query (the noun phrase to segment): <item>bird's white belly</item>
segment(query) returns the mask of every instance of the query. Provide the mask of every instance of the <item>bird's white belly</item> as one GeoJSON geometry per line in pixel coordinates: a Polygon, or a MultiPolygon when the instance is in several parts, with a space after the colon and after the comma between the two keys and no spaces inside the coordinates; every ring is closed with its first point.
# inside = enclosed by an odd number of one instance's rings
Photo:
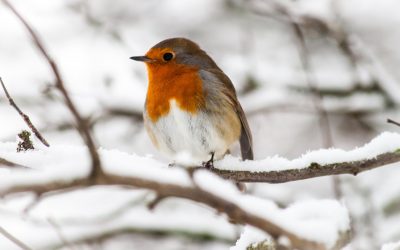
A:
{"type": "Polygon", "coordinates": [[[157,142],[159,150],[161,151],[178,163],[188,163],[186,162],[198,163],[204,161],[208,161],[211,157],[211,153],[215,152],[216,159],[221,158],[226,152],[229,146],[217,130],[213,122],[207,114],[203,112],[199,112],[195,114],[181,110],[177,105],[174,99],[170,103],[170,110],[168,115],[161,117],[154,123],[148,122],[147,126],[151,131],[157,142]]]}

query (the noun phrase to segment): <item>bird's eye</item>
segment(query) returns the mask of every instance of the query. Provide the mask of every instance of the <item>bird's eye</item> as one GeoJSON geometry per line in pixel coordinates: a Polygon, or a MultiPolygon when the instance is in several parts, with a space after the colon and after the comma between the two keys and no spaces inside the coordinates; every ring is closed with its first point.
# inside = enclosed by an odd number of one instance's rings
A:
{"type": "Polygon", "coordinates": [[[164,53],[163,56],[163,60],[166,61],[171,61],[169,60],[173,59],[174,55],[172,53],[168,52],[166,53],[164,53]]]}

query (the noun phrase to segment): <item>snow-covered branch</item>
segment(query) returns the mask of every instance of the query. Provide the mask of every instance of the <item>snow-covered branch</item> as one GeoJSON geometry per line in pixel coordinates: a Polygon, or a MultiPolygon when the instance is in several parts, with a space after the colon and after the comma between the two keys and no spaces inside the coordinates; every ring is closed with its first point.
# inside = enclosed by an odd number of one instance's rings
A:
{"type": "MultiPolygon", "coordinates": [[[[175,197],[187,199],[208,205],[217,211],[225,214],[234,222],[249,225],[258,228],[274,238],[285,237],[290,240],[292,246],[299,249],[329,249],[343,239],[341,235],[347,235],[348,225],[334,228],[338,225],[329,225],[334,232],[328,241],[320,239],[318,235],[305,235],[302,230],[298,229],[298,223],[307,227],[307,223],[300,223],[285,218],[286,211],[278,208],[270,202],[250,195],[240,193],[233,184],[222,179],[206,170],[196,170],[191,177],[186,170],[181,168],[166,168],[163,164],[152,159],[111,151],[102,150],[99,152],[103,160],[105,173],[93,180],[86,177],[89,170],[86,164],[89,162],[83,147],[79,148],[54,146],[50,148],[18,154],[11,149],[12,144],[1,144],[0,155],[15,162],[22,163],[30,162],[33,170],[26,171],[20,170],[13,170],[6,174],[0,176],[0,195],[5,195],[18,192],[34,192],[40,194],[48,192],[58,193],[67,189],[94,186],[119,186],[140,188],[152,190],[160,197],[175,197]],[[132,161],[138,164],[132,167],[132,161]],[[82,162],[78,162],[74,159],[81,159],[82,162]]],[[[342,213],[340,217],[347,218],[345,211],[338,203],[334,202],[330,206],[337,206],[342,213]]]]}
{"type": "Polygon", "coordinates": [[[266,171],[254,172],[243,170],[237,170],[235,171],[215,168],[211,170],[223,178],[244,182],[255,182],[278,183],[282,183],[306,179],[324,176],[347,174],[357,175],[359,173],[400,161],[400,152],[390,152],[388,153],[381,154],[371,159],[365,159],[357,161],[333,163],[324,165],[325,164],[313,163],[304,167],[297,168],[278,171],[266,171]]]}
{"type": "Polygon", "coordinates": [[[216,163],[216,168],[211,170],[224,178],[237,181],[250,182],[257,182],[280,183],[318,177],[331,175],[348,174],[356,175],[359,173],[400,161],[400,134],[385,132],[364,146],[350,151],[346,151],[337,149],[323,149],[310,152],[294,160],[288,160],[277,156],[255,161],[247,161],[243,162],[236,158],[228,157],[221,161],[216,163]]]}
{"type": "MultiPolygon", "coordinates": [[[[29,165],[32,170],[19,170],[13,169],[7,174],[0,176],[0,196],[20,192],[34,192],[40,195],[50,192],[54,194],[68,190],[93,186],[120,186],[140,188],[152,190],[160,197],[176,197],[188,199],[205,204],[226,215],[235,222],[254,226],[274,237],[285,236],[290,239],[292,245],[300,249],[326,249],[327,245],[331,246],[336,244],[339,239],[344,242],[337,232],[335,241],[328,244],[324,244],[312,237],[303,237],[301,233],[295,232],[284,226],[285,222],[266,215],[268,201],[238,192],[232,183],[223,180],[213,173],[205,170],[196,170],[192,176],[183,168],[167,168],[166,165],[151,158],[132,155],[115,151],[99,150],[104,165],[103,174],[94,179],[87,178],[89,159],[83,147],[54,146],[20,154],[14,152],[14,146],[10,143],[2,143],[0,147],[0,157],[19,165],[29,165]]],[[[283,158],[273,157],[257,161],[247,161],[243,162],[233,157],[227,157],[223,160],[216,163],[215,172],[226,178],[243,181],[250,180],[255,181],[284,182],[333,174],[350,173],[354,174],[386,164],[400,161],[400,157],[396,150],[400,147],[400,135],[395,133],[384,133],[364,146],[350,151],[331,149],[310,152],[299,158],[290,161],[283,158]]],[[[346,235],[345,230],[341,230],[341,235],[346,235]]]]}

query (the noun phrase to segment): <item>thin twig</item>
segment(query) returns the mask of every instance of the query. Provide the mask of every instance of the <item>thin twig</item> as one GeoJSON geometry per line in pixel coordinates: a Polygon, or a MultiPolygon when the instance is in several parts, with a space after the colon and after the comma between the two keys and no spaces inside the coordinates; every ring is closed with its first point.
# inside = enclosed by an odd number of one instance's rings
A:
{"type": "MultiPolygon", "coordinates": [[[[382,79],[379,72],[381,71],[374,60],[365,48],[362,51],[359,47],[364,47],[354,34],[348,34],[343,25],[337,9],[337,1],[332,1],[332,9],[335,19],[336,19],[334,23],[330,23],[319,17],[308,14],[301,14],[288,4],[284,4],[284,1],[269,0],[268,2],[267,9],[261,8],[257,6],[250,5],[250,9],[253,13],[264,17],[267,16],[279,21],[294,22],[306,29],[316,31],[332,39],[336,42],[338,47],[347,58],[352,65],[354,71],[358,71],[360,67],[369,66],[367,70],[371,77],[370,81],[385,98],[387,105],[394,104],[396,103],[392,93],[382,86],[380,86],[385,79],[382,79]],[[293,17],[289,20],[288,16],[293,17]],[[281,13],[287,13],[284,15],[281,13]]],[[[355,85],[359,85],[362,80],[358,72],[354,72],[354,77],[355,85]]],[[[252,3],[257,1],[247,1],[252,3]]]]}
{"type": "MultiPolygon", "coordinates": [[[[307,84],[309,88],[312,98],[313,105],[317,112],[319,123],[319,127],[321,132],[322,138],[322,143],[324,148],[329,148],[333,146],[332,132],[330,123],[328,113],[324,107],[323,102],[323,97],[320,91],[317,86],[315,78],[312,75],[309,54],[303,30],[297,22],[291,21],[291,25],[297,38],[297,43],[300,59],[304,72],[305,72],[307,84]]],[[[341,188],[341,181],[339,176],[332,176],[332,181],[334,194],[337,199],[341,199],[343,196],[341,188]]],[[[293,20],[290,16],[288,20],[293,20]]]]}
{"type": "Polygon", "coordinates": [[[387,123],[390,123],[395,125],[400,126],[400,123],[388,118],[387,121],[387,123]]]}
{"type": "Polygon", "coordinates": [[[318,88],[315,80],[311,72],[311,67],[308,55],[308,50],[305,39],[304,34],[299,24],[293,20],[289,14],[285,12],[284,14],[288,15],[289,20],[297,39],[296,40],[300,59],[306,78],[306,82],[308,86],[312,96],[312,101],[315,109],[316,109],[319,119],[319,126],[321,130],[323,145],[326,148],[332,147],[333,143],[329,120],[328,114],[322,103],[323,99],[322,95],[318,88]]]}
{"type": "Polygon", "coordinates": [[[6,238],[22,249],[25,250],[34,250],[28,246],[24,243],[15,237],[2,227],[0,225],[0,234],[1,234],[6,238]]]}
{"type": "MultiPolygon", "coordinates": [[[[309,57],[309,51],[307,45],[305,36],[300,23],[292,13],[282,4],[278,2],[273,1],[272,5],[277,12],[284,16],[287,21],[290,25],[296,38],[296,43],[299,56],[302,67],[306,78],[306,82],[308,86],[311,96],[312,103],[317,114],[318,118],[318,123],[321,134],[322,142],[324,148],[329,148],[333,146],[333,139],[328,113],[323,104],[323,97],[320,91],[317,86],[317,82],[315,78],[312,73],[311,63],[309,57]]],[[[341,187],[340,189],[341,182],[339,176],[332,176],[333,182],[333,187],[334,193],[336,198],[340,199],[342,196],[341,187]]],[[[307,22],[315,22],[317,21],[308,17],[307,22]]],[[[328,27],[324,27],[319,25],[320,28],[325,28],[322,30],[328,30],[328,27]]],[[[349,47],[344,47],[349,49],[349,47]]]]}
{"type": "Polygon", "coordinates": [[[49,147],[50,145],[33,124],[30,119],[29,116],[24,113],[17,105],[13,99],[10,95],[1,77],[0,78],[0,82],[10,105],[16,109],[16,110],[23,119],[30,129],[35,135],[45,146],[49,147]]]}
{"type": "Polygon", "coordinates": [[[74,117],[76,121],[78,130],[80,134],[88,148],[91,157],[92,163],[92,167],[90,175],[90,179],[95,179],[102,175],[101,163],[100,158],[97,152],[95,143],[91,135],[87,122],[83,119],[68,93],[65,86],[64,81],[57,65],[45,48],[45,47],[39,36],[33,29],[29,24],[8,0],[2,0],[5,5],[9,8],[22,23],[27,30],[31,36],[35,45],[44,57],[48,63],[54,75],[55,79],[55,84],[56,88],[60,91],[64,98],[65,103],[68,108],[74,117]]]}

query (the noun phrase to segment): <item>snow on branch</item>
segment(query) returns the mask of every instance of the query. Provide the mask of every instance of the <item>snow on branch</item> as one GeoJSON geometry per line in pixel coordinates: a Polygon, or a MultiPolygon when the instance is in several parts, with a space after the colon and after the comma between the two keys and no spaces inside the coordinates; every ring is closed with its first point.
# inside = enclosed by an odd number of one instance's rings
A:
{"type": "Polygon", "coordinates": [[[385,132],[380,135],[364,146],[347,152],[339,149],[324,149],[310,152],[297,159],[289,160],[279,157],[272,157],[257,161],[249,161],[241,162],[238,158],[228,157],[214,165],[217,166],[211,170],[224,178],[246,182],[257,182],[280,183],[324,176],[344,174],[349,174],[356,175],[359,173],[400,161],[400,134],[396,133],[385,132]]]}
{"type": "MultiPolygon", "coordinates": [[[[244,161],[231,157],[227,157],[223,160],[216,163],[215,173],[205,170],[196,170],[191,176],[186,169],[177,167],[169,168],[163,163],[150,158],[124,153],[114,150],[99,150],[103,165],[103,174],[94,179],[88,178],[90,159],[84,147],[54,145],[50,148],[42,148],[21,154],[15,152],[13,143],[0,143],[0,157],[16,165],[28,165],[31,170],[26,170],[11,168],[0,176],[0,195],[4,196],[8,194],[23,192],[33,192],[40,195],[49,193],[54,194],[68,190],[93,186],[123,186],[147,189],[154,191],[158,196],[163,198],[174,197],[184,198],[205,204],[226,215],[238,223],[250,225],[275,238],[283,236],[289,238],[292,246],[301,249],[330,249],[335,245],[344,245],[348,236],[347,232],[349,228],[345,222],[348,218],[344,208],[340,208],[338,203],[334,202],[319,211],[326,211],[330,213],[317,217],[332,216],[335,223],[324,225],[330,231],[328,239],[321,239],[316,230],[307,230],[302,227],[308,227],[310,222],[299,222],[292,218],[287,220],[288,210],[281,210],[272,203],[265,200],[238,192],[233,184],[222,179],[214,173],[221,174],[222,177],[243,181],[245,176],[253,178],[260,178],[257,181],[282,182],[333,174],[348,173],[354,174],[360,172],[400,160],[397,150],[400,146],[400,134],[385,132],[364,146],[347,152],[342,150],[335,149],[319,150],[310,152],[299,158],[291,161],[278,157],[272,157],[257,161],[244,161]],[[331,211],[342,211],[340,215],[331,215],[331,211]],[[338,218],[342,223],[336,224],[338,218]],[[333,209],[329,206],[339,206],[333,209]],[[305,236],[304,232],[310,233],[305,236]]],[[[319,205],[316,203],[304,210],[310,211],[319,205]]]]}
{"type": "Polygon", "coordinates": [[[41,194],[48,192],[56,193],[71,189],[95,186],[120,186],[141,188],[151,190],[161,197],[178,197],[205,204],[224,214],[237,223],[249,225],[258,228],[274,238],[287,237],[292,247],[299,249],[331,249],[339,243],[344,244],[348,242],[343,240],[343,235],[348,236],[349,220],[346,209],[336,201],[316,202],[286,209],[280,209],[272,202],[239,192],[233,183],[229,182],[206,170],[197,170],[191,175],[184,168],[168,168],[162,163],[151,158],[137,156],[115,151],[99,150],[103,162],[103,174],[95,179],[86,178],[89,171],[90,159],[85,153],[85,147],[60,146],[54,145],[50,148],[44,148],[20,154],[15,152],[12,143],[1,143],[0,148],[0,156],[18,164],[25,164],[30,163],[31,171],[13,170],[0,175],[0,196],[18,192],[35,192],[41,194]],[[316,214],[316,210],[326,212],[318,213],[318,223],[313,224],[313,220],[303,221],[310,216],[298,216],[302,213],[316,214]],[[329,230],[328,234],[320,234],[315,230],[329,230]],[[321,210],[319,206],[325,207],[321,210]],[[332,211],[336,211],[333,216],[332,211]]]}

